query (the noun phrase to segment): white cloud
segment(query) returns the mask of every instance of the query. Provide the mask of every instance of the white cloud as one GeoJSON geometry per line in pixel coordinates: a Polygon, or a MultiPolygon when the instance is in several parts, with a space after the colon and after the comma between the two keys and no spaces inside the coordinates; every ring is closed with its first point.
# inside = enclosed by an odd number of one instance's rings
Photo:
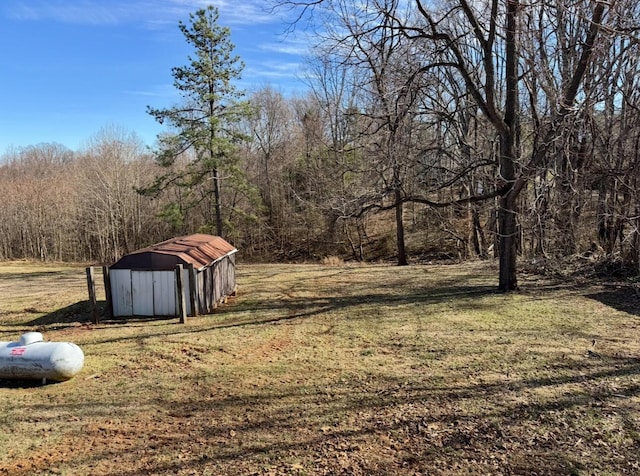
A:
{"type": "Polygon", "coordinates": [[[173,86],[172,84],[165,84],[163,85],[158,85],[149,89],[139,90],[124,90],[122,94],[134,96],[151,97],[167,97],[178,96],[178,92],[173,86]]]}
{"type": "Polygon", "coordinates": [[[263,24],[282,21],[276,15],[269,11],[267,4],[264,0],[237,0],[233,1],[225,0],[208,1],[192,0],[171,0],[175,2],[188,5],[189,3],[193,7],[189,11],[211,4],[218,9],[222,23],[229,26],[240,25],[248,25],[263,24]]]}
{"type": "Polygon", "coordinates": [[[283,62],[269,61],[256,64],[246,69],[243,75],[243,78],[249,78],[253,76],[262,77],[266,77],[271,79],[288,78],[296,78],[297,73],[300,71],[300,63],[294,62],[283,62]]]}
{"type": "Polygon", "coordinates": [[[304,55],[308,53],[310,44],[309,39],[301,38],[297,38],[290,36],[283,36],[283,41],[263,43],[258,46],[261,51],[293,55],[304,55]]]}
{"type": "Polygon", "coordinates": [[[122,21],[123,14],[126,13],[120,8],[116,8],[102,4],[94,4],[89,2],[54,4],[49,3],[23,2],[12,4],[6,9],[10,18],[17,20],[29,21],[48,20],[65,23],[95,25],[104,24],[116,24],[122,21]]]}
{"type": "Polygon", "coordinates": [[[109,25],[132,22],[141,22],[154,29],[167,25],[175,25],[178,20],[186,20],[188,14],[212,4],[219,10],[221,24],[227,26],[250,25],[273,23],[279,23],[282,19],[268,11],[267,4],[264,0],[241,0],[234,1],[222,0],[113,0],[106,2],[102,0],[65,0],[53,2],[49,0],[4,0],[1,7],[11,19],[27,21],[50,20],[63,23],[94,25],[109,25]]]}

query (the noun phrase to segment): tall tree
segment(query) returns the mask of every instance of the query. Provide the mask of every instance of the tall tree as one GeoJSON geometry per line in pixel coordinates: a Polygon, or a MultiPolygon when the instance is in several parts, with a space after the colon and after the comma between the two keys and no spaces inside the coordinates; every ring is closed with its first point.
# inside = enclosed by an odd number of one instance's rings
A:
{"type": "Polygon", "coordinates": [[[221,183],[225,175],[232,179],[241,179],[241,171],[236,165],[237,157],[234,147],[246,137],[239,132],[237,125],[247,113],[246,104],[240,100],[244,94],[236,88],[234,81],[239,79],[244,66],[239,57],[233,55],[234,46],[230,40],[230,29],[218,25],[218,10],[210,6],[190,15],[189,25],[179,21],[179,27],[186,40],[195,49],[195,56],[189,56],[189,65],[172,68],[174,86],[183,98],[183,103],[174,107],[157,109],[148,106],[148,112],[161,124],[168,123],[174,132],[159,136],[159,149],[156,154],[156,161],[168,171],[158,177],[151,185],[141,190],[145,194],[156,195],[168,187],[175,186],[184,189],[187,195],[207,182],[212,182],[210,192],[203,197],[201,193],[193,194],[186,206],[194,206],[206,199],[212,199],[216,234],[224,235],[221,197],[222,191],[221,183]],[[193,159],[184,167],[178,170],[173,167],[177,159],[188,151],[193,151],[193,159]]]}

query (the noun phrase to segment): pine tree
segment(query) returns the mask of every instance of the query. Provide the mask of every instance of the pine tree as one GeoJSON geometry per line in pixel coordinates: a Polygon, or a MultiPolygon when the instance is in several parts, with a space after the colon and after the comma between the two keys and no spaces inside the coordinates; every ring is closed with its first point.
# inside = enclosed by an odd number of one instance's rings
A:
{"type": "Polygon", "coordinates": [[[233,55],[234,46],[230,40],[230,29],[218,25],[218,10],[211,6],[190,14],[188,25],[180,21],[179,27],[188,43],[195,49],[195,55],[188,57],[189,65],[173,68],[174,87],[178,90],[183,100],[181,105],[160,109],[148,107],[146,111],[161,124],[168,124],[172,132],[158,136],[159,147],[156,152],[156,161],[168,171],[156,178],[152,185],[140,191],[147,195],[157,195],[169,187],[180,187],[187,199],[171,209],[181,211],[202,202],[202,186],[211,182],[205,193],[213,203],[216,234],[224,237],[221,197],[223,175],[231,180],[244,183],[241,171],[237,166],[236,145],[247,138],[236,127],[249,110],[246,103],[241,100],[243,93],[236,88],[234,81],[240,79],[244,65],[238,56],[233,55]],[[177,159],[188,152],[192,156],[186,167],[178,171],[174,166],[177,159]],[[198,196],[193,192],[198,188],[198,196]]]}

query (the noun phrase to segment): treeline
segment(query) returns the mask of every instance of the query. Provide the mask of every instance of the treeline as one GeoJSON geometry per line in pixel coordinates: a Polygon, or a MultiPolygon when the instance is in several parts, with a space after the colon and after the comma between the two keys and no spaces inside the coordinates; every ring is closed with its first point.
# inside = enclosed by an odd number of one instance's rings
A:
{"type": "MultiPolygon", "coordinates": [[[[339,118],[344,129],[327,132],[328,106],[312,96],[304,99],[288,99],[269,87],[251,96],[258,111],[247,126],[255,138],[241,150],[239,165],[247,180],[241,187],[228,177],[223,180],[223,206],[227,235],[248,259],[317,259],[332,255],[355,260],[396,259],[395,210],[384,204],[384,178],[375,167],[375,154],[333,143],[358,120],[347,114],[339,118]]],[[[148,150],[132,132],[110,129],[98,134],[83,151],[72,151],[59,144],[39,144],[4,154],[0,167],[0,258],[99,262],[109,263],[128,252],[175,235],[213,231],[211,196],[205,185],[197,195],[199,203],[188,203],[181,188],[174,188],[155,200],[136,193],[162,171],[148,150]]],[[[595,252],[637,265],[640,210],[638,155],[640,108],[623,111],[599,111],[591,120],[592,134],[569,148],[557,149],[546,168],[540,168],[520,199],[518,247],[520,256],[546,258],[595,252]]],[[[488,258],[494,255],[497,197],[477,202],[465,201],[473,192],[481,192],[493,179],[479,168],[465,180],[453,186],[441,186],[452,180],[455,147],[430,143],[423,158],[430,157],[430,166],[414,162],[416,173],[404,172],[403,188],[417,193],[431,187],[430,204],[416,201],[403,208],[409,257],[488,258]]],[[[491,157],[492,149],[479,121],[473,124],[474,147],[486,140],[486,154],[491,157]]],[[[469,160],[492,162],[481,154],[469,160]]]]}
{"type": "MultiPolygon", "coordinates": [[[[418,3],[408,10],[403,2],[377,0],[365,10],[347,1],[315,2],[315,19],[325,19],[324,36],[308,66],[309,95],[291,99],[269,86],[250,95],[237,134],[250,140],[238,141],[215,175],[189,183],[187,171],[196,158],[194,150],[185,150],[171,164],[162,164],[129,133],[105,130],[82,151],[70,151],[59,145],[37,145],[5,154],[0,165],[0,257],[109,262],[134,249],[176,235],[199,231],[214,233],[215,200],[219,200],[225,236],[241,250],[245,259],[316,259],[332,255],[354,260],[395,259],[400,265],[418,257],[489,258],[508,246],[517,256],[549,261],[569,256],[600,256],[637,270],[640,265],[640,44],[633,36],[640,22],[639,8],[634,1],[602,2],[488,2],[484,10],[478,2],[455,2],[446,10],[418,3]],[[162,174],[168,178],[157,194],[138,194],[162,174]]],[[[503,290],[514,288],[508,271],[503,290]]]]}
{"type": "Polygon", "coordinates": [[[155,170],[155,164],[135,134],[106,129],[83,151],[74,152],[59,144],[40,144],[5,153],[0,164],[0,193],[3,197],[0,209],[0,259],[29,259],[109,263],[121,255],[169,234],[168,226],[158,219],[159,204],[138,195],[136,191],[155,170]]]}

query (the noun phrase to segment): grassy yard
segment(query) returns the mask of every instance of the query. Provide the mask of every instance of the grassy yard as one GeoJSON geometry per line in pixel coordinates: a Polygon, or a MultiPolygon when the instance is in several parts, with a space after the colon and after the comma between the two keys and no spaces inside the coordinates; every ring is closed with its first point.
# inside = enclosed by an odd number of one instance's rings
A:
{"type": "Polygon", "coordinates": [[[17,340],[23,331],[38,330],[50,341],[72,341],[85,351],[85,369],[70,381],[42,386],[0,381],[0,474],[127,475],[169,474],[188,475],[372,474],[429,475],[597,475],[640,474],[640,301],[633,291],[622,286],[547,282],[531,276],[521,276],[522,291],[506,295],[495,293],[496,270],[486,263],[397,267],[387,266],[241,265],[238,270],[239,294],[214,314],[195,318],[181,326],[176,319],[130,319],[91,324],[85,300],[87,294],[83,268],[10,263],[0,264],[0,341],[17,340]]]}

